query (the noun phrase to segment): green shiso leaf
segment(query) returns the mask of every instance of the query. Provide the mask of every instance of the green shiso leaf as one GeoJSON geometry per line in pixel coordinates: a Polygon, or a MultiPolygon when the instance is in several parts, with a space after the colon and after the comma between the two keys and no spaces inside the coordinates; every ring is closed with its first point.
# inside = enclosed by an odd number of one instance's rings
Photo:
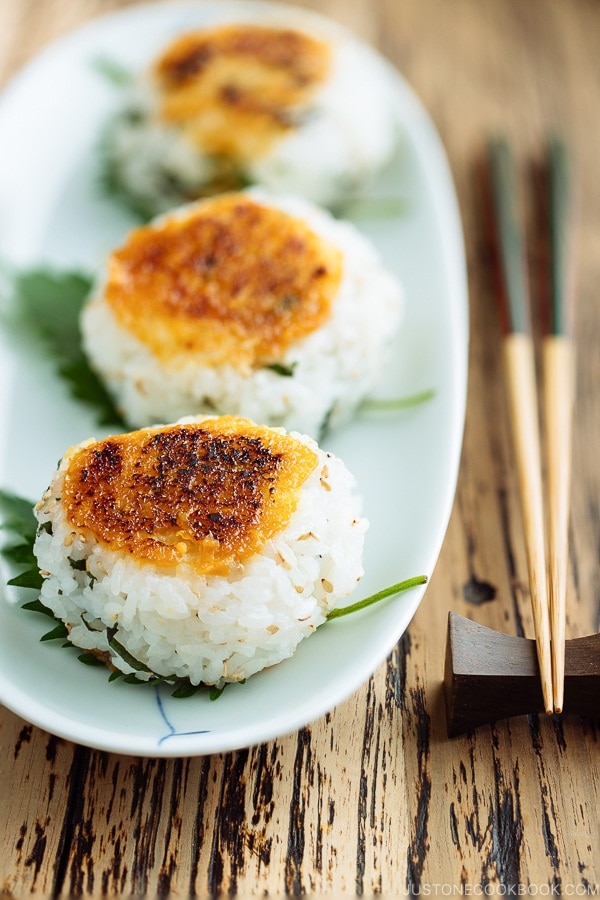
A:
{"type": "Polygon", "coordinates": [[[15,537],[16,542],[0,545],[0,554],[7,562],[11,569],[15,566],[25,566],[25,569],[7,581],[7,585],[16,587],[40,590],[43,580],[38,570],[36,557],[33,552],[33,547],[36,535],[37,521],[34,514],[33,503],[8,491],[0,489],[0,528],[15,537]]]}
{"type": "Polygon", "coordinates": [[[171,696],[176,699],[185,699],[194,695],[204,687],[203,685],[194,685],[187,681],[181,681],[171,693],[171,696]]]}
{"type": "Polygon", "coordinates": [[[65,625],[61,622],[54,628],[48,632],[43,635],[40,639],[41,642],[49,641],[59,639],[63,639],[68,637],[68,631],[65,625]]]}
{"type": "MultiPolygon", "coordinates": [[[[136,672],[125,675],[119,672],[113,672],[109,677],[109,681],[115,681],[122,677],[123,683],[149,686],[168,685],[174,688],[171,694],[175,699],[185,699],[195,695],[198,691],[207,689],[205,684],[193,685],[188,679],[175,679],[158,675],[145,664],[136,658],[116,639],[117,627],[115,626],[107,631],[109,646],[136,672]],[[142,673],[155,676],[149,679],[140,679],[136,673],[142,673]]],[[[212,694],[213,688],[209,699],[216,699],[212,694]]],[[[220,689],[217,696],[221,694],[223,689],[220,689]]]]}
{"type": "Polygon", "coordinates": [[[104,56],[98,56],[92,62],[94,70],[106,79],[110,83],[116,87],[124,87],[131,83],[133,79],[132,72],[116,60],[110,57],[104,56]]]}
{"type": "Polygon", "coordinates": [[[142,662],[133,657],[129,652],[116,638],[117,627],[115,626],[107,631],[108,644],[121,659],[138,672],[148,673],[146,674],[156,675],[156,673],[142,662]]]}
{"type": "Polygon", "coordinates": [[[427,389],[412,395],[397,398],[383,399],[367,398],[361,405],[361,410],[371,411],[398,411],[415,407],[432,399],[435,395],[434,389],[427,389]]]}
{"type": "Polygon", "coordinates": [[[79,343],[78,315],[84,302],[92,287],[91,278],[76,272],[56,272],[44,269],[33,269],[18,273],[14,280],[14,285],[20,305],[24,306],[23,313],[30,319],[34,318],[38,329],[54,344],[65,343],[79,343]]]}
{"type": "Polygon", "coordinates": [[[295,362],[290,365],[288,365],[281,363],[270,363],[272,364],[267,364],[264,368],[268,369],[281,376],[286,377],[293,377],[296,366],[295,362]]]}
{"type": "Polygon", "coordinates": [[[43,581],[43,579],[37,568],[33,569],[29,569],[14,577],[6,583],[11,586],[35,589],[40,591],[43,581]]]}
{"type": "Polygon", "coordinates": [[[100,659],[92,653],[84,653],[77,656],[80,662],[86,665],[96,667],[104,667],[105,663],[100,659]]]}
{"type": "Polygon", "coordinates": [[[145,685],[147,686],[149,682],[141,679],[137,677],[136,673],[131,673],[123,676],[123,683],[137,685],[145,685]]]}
{"type": "MultiPolygon", "coordinates": [[[[0,547],[0,555],[6,559],[10,565],[25,565],[26,569],[7,581],[7,585],[39,591],[43,582],[33,550],[37,523],[33,510],[34,503],[11,492],[0,489],[0,527],[10,532],[18,539],[18,543],[0,547]]],[[[20,605],[24,610],[41,614],[53,620],[56,624],[55,628],[43,635],[40,641],[47,641],[68,637],[67,627],[37,598],[20,605]]],[[[46,530],[43,525],[39,528],[46,530]]]]}
{"type": "Polygon", "coordinates": [[[156,211],[142,201],[131,196],[125,189],[120,179],[116,162],[111,155],[106,145],[107,139],[99,145],[100,164],[97,183],[98,190],[102,196],[115,203],[123,210],[129,213],[140,225],[148,222],[156,215],[156,211]]]}
{"type": "Polygon", "coordinates": [[[36,559],[33,553],[29,542],[22,542],[3,548],[1,552],[3,556],[11,562],[17,564],[24,564],[30,567],[36,565],[36,559]]]}
{"type": "Polygon", "coordinates": [[[410,207],[406,198],[400,196],[356,195],[345,200],[333,208],[332,212],[337,218],[348,219],[386,219],[404,217],[408,214],[410,207]]]}
{"type": "Polygon", "coordinates": [[[38,599],[22,604],[21,608],[25,610],[34,612],[42,614],[51,618],[58,622],[53,612],[47,607],[38,599]]]}
{"type": "Polygon", "coordinates": [[[0,489],[0,527],[13,532],[22,537],[24,541],[29,542],[31,535],[35,535],[37,523],[33,509],[35,505],[30,501],[18,496],[8,490],[0,489]]]}
{"type": "Polygon", "coordinates": [[[353,613],[366,608],[384,599],[423,584],[427,583],[427,576],[422,575],[410,578],[395,584],[351,605],[334,609],[327,615],[327,622],[353,613]]]}
{"type": "Polygon", "coordinates": [[[16,274],[13,279],[13,323],[27,337],[33,335],[42,340],[55,362],[57,372],[67,385],[73,397],[93,409],[97,417],[98,424],[123,427],[123,422],[104,386],[90,367],[83,351],[79,326],[79,314],[92,286],[92,280],[84,274],[73,272],[56,272],[45,269],[34,269],[16,274]]]}

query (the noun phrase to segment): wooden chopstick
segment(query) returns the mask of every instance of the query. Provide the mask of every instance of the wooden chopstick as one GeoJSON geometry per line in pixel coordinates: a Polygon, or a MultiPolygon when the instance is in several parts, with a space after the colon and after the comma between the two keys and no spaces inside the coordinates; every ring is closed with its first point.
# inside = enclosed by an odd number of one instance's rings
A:
{"type": "Polygon", "coordinates": [[[491,216],[490,223],[494,229],[498,254],[499,303],[505,330],[503,345],[506,383],[525,540],[531,602],[544,707],[549,714],[554,710],[549,612],[546,565],[542,475],[534,348],[531,324],[528,281],[524,238],[518,224],[516,181],[511,151],[505,140],[493,140],[488,147],[491,216]]]}
{"type": "Polygon", "coordinates": [[[569,501],[570,496],[572,415],[574,395],[574,350],[572,336],[572,316],[573,306],[572,249],[569,245],[572,222],[568,152],[564,143],[554,139],[549,145],[547,165],[550,208],[549,215],[551,246],[551,299],[547,330],[542,339],[542,356],[544,380],[544,408],[548,498],[548,529],[551,643],[554,711],[562,712],[564,697],[566,592],[567,588],[569,501]]]}

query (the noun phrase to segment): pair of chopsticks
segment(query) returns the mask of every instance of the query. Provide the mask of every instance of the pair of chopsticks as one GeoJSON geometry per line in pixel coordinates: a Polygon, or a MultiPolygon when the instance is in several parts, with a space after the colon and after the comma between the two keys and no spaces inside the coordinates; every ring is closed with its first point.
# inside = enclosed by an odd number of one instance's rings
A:
{"type": "Polygon", "coordinates": [[[572,203],[570,193],[568,152],[564,143],[554,139],[549,145],[545,163],[551,286],[544,324],[540,334],[544,388],[544,435],[548,524],[547,543],[549,568],[546,563],[546,536],[544,524],[544,487],[536,380],[535,349],[532,329],[525,241],[519,222],[520,215],[514,162],[508,144],[502,139],[489,143],[487,159],[489,218],[497,254],[498,296],[500,313],[504,328],[503,344],[506,382],[524,531],[531,601],[544,705],[547,713],[562,712],[564,695],[566,592],[567,582],[569,497],[570,490],[572,410],[574,394],[574,360],[572,330],[573,291],[570,248],[572,203]]]}

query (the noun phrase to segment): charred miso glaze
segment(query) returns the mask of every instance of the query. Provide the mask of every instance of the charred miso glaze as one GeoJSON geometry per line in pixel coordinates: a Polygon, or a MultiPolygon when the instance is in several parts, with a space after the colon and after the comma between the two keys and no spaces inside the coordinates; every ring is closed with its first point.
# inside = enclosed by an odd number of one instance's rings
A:
{"type": "Polygon", "coordinates": [[[97,540],[116,550],[124,550],[135,557],[159,565],[174,565],[184,562],[203,574],[226,574],[233,566],[261,548],[267,540],[285,527],[297,505],[300,488],[316,464],[316,455],[297,439],[231,416],[194,423],[148,429],[107,438],[78,449],[70,460],[65,479],[63,501],[69,521],[78,529],[91,532],[97,540]]]}
{"type": "Polygon", "coordinates": [[[228,364],[243,369],[276,361],[290,344],[308,335],[326,322],[341,279],[342,259],[340,251],[306,227],[302,221],[279,210],[263,206],[243,194],[231,194],[201,203],[184,216],[177,216],[133,231],[125,245],[112,255],[104,296],[119,321],[160,359],[191,357],[207,365],[228,364]]]}
{"type": "Polygon", "coordinates": [[[330,50],[327,44],[299,31],[249,25],[229,25],[181,36],[168,48],[155,65],[154,72],[161,98],[161,114],[164,119],[181,127],[193,143],[209,154],[247,160],[265,154],[274,142],[295,126],[299,109],[310,100],[313,93],[327,77],[330,69],[330,50]]]}

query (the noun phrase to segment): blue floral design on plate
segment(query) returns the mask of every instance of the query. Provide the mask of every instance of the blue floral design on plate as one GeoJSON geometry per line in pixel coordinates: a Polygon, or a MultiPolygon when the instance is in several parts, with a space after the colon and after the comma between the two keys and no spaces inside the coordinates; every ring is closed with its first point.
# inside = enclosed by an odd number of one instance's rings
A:
{"type": "Polygon", "coordinates": [[[161,697],[159,687],[155,685],[155,697],[158,710],[161,717],[168,730],[166,734],[159,738],[158,743],[159,747],[166,741],[171,738],[176,737],[196,735],[210,733],[210,729],[204,729],[189,731],[179,732],[171,722],[168,717],[161,697]]]}

